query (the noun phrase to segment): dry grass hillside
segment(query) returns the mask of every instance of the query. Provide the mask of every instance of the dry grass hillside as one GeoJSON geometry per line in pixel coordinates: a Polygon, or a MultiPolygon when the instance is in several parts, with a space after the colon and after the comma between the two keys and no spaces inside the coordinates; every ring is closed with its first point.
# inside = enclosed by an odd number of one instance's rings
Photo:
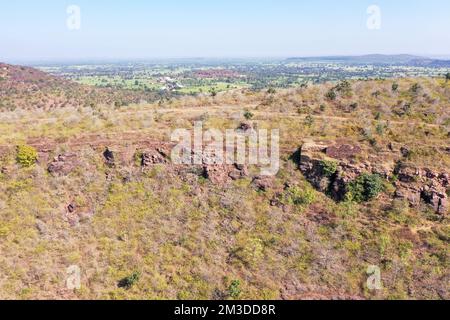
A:
{"type": "Polygon", "coordinates": [[[95,106],[98,104],[106,104],[118,107],[131,103],[137,103],[141,101],[154,101],[160,98],[156,93],[149,93],[126,90],[114,90],[106,88],[96,88],[85,86],[51,75],[45,73],[36,69],[28,67],[11,65],[0,63],[0,110],[32,110],[37,109],[47,111],[57,108],[87,106],[95,106]]]}
{"type": "Polygon", "coordinates": [[[170,98],[154,103],[143,103],[112,107],[110,97],[120,93],[103,92],[24,70],[19,78],[10,74],[10,65],[0,67],[0,212],[0,299],[289,299],[449,299],[449,267],[450,82],[435,78],[405,79],[332,83],[286,90],[253,91],[239,90],[208,96],[170,98]],[[211,169],[203,166],[173,166],[170,161],[170,134],[174,128],[192,128],[194,121],[203,121],[205,128],[232,129],[245,126],[280,130],[281,168],[276,177],[261,177],[257,167],[211,169]],[[78,265],[82,273],[80,290],[68,290],[65,283],[67,267],[78,265]],[[371,291],[366,285],[369,265],[380,266],[383,289],[371,291]],[[95,103],[86,103],[85,97],[95,91],[95,103]]]}

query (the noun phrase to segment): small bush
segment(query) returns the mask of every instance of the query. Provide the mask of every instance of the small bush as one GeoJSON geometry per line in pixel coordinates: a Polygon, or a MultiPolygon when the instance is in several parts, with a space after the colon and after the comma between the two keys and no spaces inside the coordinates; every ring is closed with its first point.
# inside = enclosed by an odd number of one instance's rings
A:
{"type": "Polygon", "coordinates": [[[323,174],[327,177],[331,177],[337,172],[338,164],[337,162],[333,161],[324,160],[320,163],[322,170],[323,174]]]}
{"type": "Polygon", "coordinates": [[[386,127],[382,124],[377,124],[376,127],[376,131],[378,135],[382,136],[384,133],[386,127]]]}
{"type": "Polygon", "coordinates": [[[248,266],[253,267],[263,258],[264,252],[264,244],[262,240],[258,238],[242,238],[239,242],[235,253],[237,258],[242,262],[248,266]]]}
{"type": "Polygon", "coordinates": [[[21,145],[17,147],[17,152],[16,159],[17,163],[21,165],[23,167],[30,167],[36,163],[38,155],[36,149],[31,146],[23,145],[21,145]]]}
{"type": "Polygon", "coordinates": [[[392,90],[393,92],[397,92],[399,87],[400,86],[396,83],[392,84],[392,90]]]}
{"type": "Polygon", "coordinates": [[[339,92],[343,95],[348,96],[350,96],[352,92],[352,88],[350,82],[346,80],[342,80],[334,89],[338,92],[339,92]]]}
{"type": "Polygon", "coordinates": [[[132,287],[139,281],[140,277],[140,273],[138,272],[133,272],[131,275],[119,281],[119,285],[118,283],[119,288],[124,288],[128,290],[129,289],[132,287]]]}
{"type": "Polygon", "coordinates": [[[416,83],[412,85],[410,89],[411,92],[414,93],[418,93],[422,88],[419,83],[416,83]]]}
{"type": "Polygon", "coordinates": [[[228,293],[230,297],[234,299],[238,299],[240,296],[242,291],[241,288],[241,284],[239,280],[233,280],[230,285],[228,289],[228,293]]]}
{"type": "Polygon", "coordinates": [[[268,89],[267,92],[269,94],[275,94],[276,92],[276,90],[272,87],[268,89]]]}
{"type": "Polygon", "coordinates": [[[314,202],[315,200],[315,191],[310,188],[301,189],[300,187],[290,187],[286,192],[284,196],[283,203],[286,204],[300,206],[308,206],[314,202]]]}
{"type": "Polygon", "coordinates": [[[375,174],[376,175],[363,174],[356,179],[347,186],[347,199],[353,201],[360,203],[369,201],[377,197],[384,189],[383,179],[379,175],[375,174]]]}
{"type": "Polygon", "coordinates": [[[307,115],[305,118],[305,126],[310,127],[315,123],[313,122],[315,122],[313,117],[311,115],[307,115]]]}
{"type": "Polygon", "coordinates": [[[248,110],[247,109],[244,113],[244,116],[247,120],[251,120],[254,116],[254,114],[248,110]]]}
{"type": "Polygon", "coordinates": [[[209,91],[209,92],[212,97],[216,97],[218,93],[217,89],[215,88],[211,88],[209,91]]]}
{"type": "Polygon", "coordinates": [[[332,101],[336,100],[337,96],[335,91],[333,90],[331,90],[327,92],[325,96],[328,100],[332,101]]]}

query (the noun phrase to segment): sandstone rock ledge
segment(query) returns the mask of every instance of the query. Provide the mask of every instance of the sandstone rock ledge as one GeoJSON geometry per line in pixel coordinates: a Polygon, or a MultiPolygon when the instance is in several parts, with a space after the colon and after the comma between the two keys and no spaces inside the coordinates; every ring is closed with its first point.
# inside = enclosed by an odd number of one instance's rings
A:
{"type": "Polygon", "coordinates": [[[343,142],[313,141],[305,141],[300,150],[300,159],[299,168],[306,178],[317,190],[326,193],[336,201],[343,201],[348,190],[348,184],[364,173],[377,174],[393,183],[395,190],[395,198],[407,200],[411,206],[417,206],[423,203],[430,205],[438,214],[447,214],[449,210],[450,173],[444,172],[437,172],[427,168],[417,168],[402,161],[402,154],[386,151],[376,155],[367,152],[360,146],[343,142]],[[331,163],[336,168],[335,172],[331,172],[326,168],[331,163]]]}

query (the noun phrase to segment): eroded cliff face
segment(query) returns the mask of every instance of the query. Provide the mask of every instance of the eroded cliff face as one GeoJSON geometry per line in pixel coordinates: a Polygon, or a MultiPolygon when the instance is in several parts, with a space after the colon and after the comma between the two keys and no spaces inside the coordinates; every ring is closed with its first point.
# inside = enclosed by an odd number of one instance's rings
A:
{"type": "Polygon", "coordinates": [[[419,168],[407,163],[404,159],[406,148],[401,148],[396,153],[391,146],[378,154],[372,154],[361,146],[344,142],[316,141],[306,141],[301,148],[299,168],[308,181],[318,190],[328,195],[336,201],[344,200],[348,191],[349,184],[363,174],[375,174],[392,183],[395,188],[393,195],[395,198],[407,200],[411,206],[417,206],[423,203],[430,205],[438,214],[447,214],[449,209],[450,174],[446,172],[439,172],[426,168],[419,168]]]}

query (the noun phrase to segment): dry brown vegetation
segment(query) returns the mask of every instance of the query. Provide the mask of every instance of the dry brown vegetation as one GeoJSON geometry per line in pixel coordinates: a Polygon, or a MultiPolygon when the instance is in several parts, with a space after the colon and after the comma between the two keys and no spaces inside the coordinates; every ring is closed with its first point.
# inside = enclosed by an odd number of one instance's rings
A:
{"type": "Polygon", "coordinates": [[[34,110],[38,109],[46,111],[58,108],[88,106],[94,107],[101,104],[119,107],[132,103],[137,103],[141,101],[155,101],[160,97],[153,93],[149,93],[127,90],[114,90],[106,88],[97,88],[85,86],[50,75],[38,70],[28,67],[8,65],[0,63],[0,111],[8,110],[13,111],[17,109],[24,110],[34,110]]]}
{"type": "Polygon", "coordinates": [[[425,78],[353,82],[346,84],[328,84],[274,92],[233,91],[216,95],[171,99],[152,104],[133,104],[120,108],[112,108],[109,103],[91,105],[74,102],[70,106],[55,108],[34,108],[34,98],[48,89],[37,87],[36,95],[20,88],[20,97],[3,85],[0,103],[17,104],[18,108],[0,113],[0,281],[0,298],[43,299],[225,299],[237,298],[248,299],[359,299],[449,299],[449,231],[448,214],[436,214],[428,205],[411,206],[406,202],[392,199],[392,182],[386,181],[385,191],[370,203],[336,202],[314,189],[304,178],[293,155],[306,140],[343,140],[363,147],[364,153],[355,161],[388,154],[389,143],[407,148],[409,153],[405,161],[412,165],[448,172],[450,165],[450,83],[442,79],[425,78]],[[253,167],[249,176],[231,182],[225,186],[216,184],[190,168],[180,171],[165,163],[143,168],[135,153],[168,141],[171,129],[192,127],[194,121],[203,120],[206,128],[236,128],[245,120],[245,111],[250,111],[259,128],[280,128],[282,149],[282,169],[266,188],[255,187],[253,167]],[[47,167],[54,157],[71,153],[75,160],[72,170],[60,175],[51,174],[47,167]],[[38,152],[38,162],[26,168],[17,161],[17,145],[32,145],[38,152]],[[368,265],[379,265],[382,271],[383,290],[369,291],[365,285],[368,265]],[[71,292],[65,288],[66,269],[76,264],[82,269],[82,288],[71,292]],[[105,161],[103,154],[107,146],[117,156],[114,165],[105,161]],[[124,278],[133,285],[122,286],[124,278]],[[330,89],[337,95],[330,100],[330,89]]]}

